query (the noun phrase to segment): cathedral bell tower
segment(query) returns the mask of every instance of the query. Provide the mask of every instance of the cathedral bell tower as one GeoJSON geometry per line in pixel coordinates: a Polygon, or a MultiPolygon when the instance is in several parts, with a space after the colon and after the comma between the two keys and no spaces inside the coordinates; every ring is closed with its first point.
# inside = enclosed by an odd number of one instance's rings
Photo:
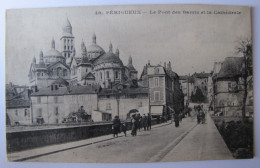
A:
{"type": "Polygon", "coordinates": [[[64,25],[62,29],[63,29],[63,31],[61,39],[60,39],[62,43],[63,48],[62,49],[62,54],[66,59],[66,60],[71,58],[69,57],[73,57],[72,56],[74,48],[74,37],[72,33],[72,27],[70,22],[67,17],[64,25]]]}

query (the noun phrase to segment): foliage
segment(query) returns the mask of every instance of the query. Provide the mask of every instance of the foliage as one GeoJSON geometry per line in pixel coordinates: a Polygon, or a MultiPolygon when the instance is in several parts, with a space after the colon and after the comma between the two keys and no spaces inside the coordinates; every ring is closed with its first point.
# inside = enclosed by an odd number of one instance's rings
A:
{"type": "Polygon", "coordinates": [[[233,154],[234,157],[238,159],[242,159],[251,158],[253,157],[253,131],[253,122],[251,121],[247,121],[247,119],[244,123],[240,121],[234,122],[236,121],[233,121],[226,123],[223,122],[218,128],[220,133],[225,141],[228,147],[233,154]]]}
{"type": "Polygon", "coordinates": [[[191,97],[191,101],[195,103],[199,103],[207,101],[206,100],[206,98],[203,94],[200,88],[197,88],[196,92],[194,95],[192,92],[191,97]]]}

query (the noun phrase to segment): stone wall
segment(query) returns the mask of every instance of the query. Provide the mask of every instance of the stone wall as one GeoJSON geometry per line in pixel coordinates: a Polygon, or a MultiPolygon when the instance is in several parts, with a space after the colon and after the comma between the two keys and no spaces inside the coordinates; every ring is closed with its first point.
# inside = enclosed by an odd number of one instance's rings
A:
{"type": "MultiPolygon", "coordinates": [[[[37,130],[24,131],[14,132],[16,131],[6,133],[7,145],[7,151],[8,153],[31,149],[33,148],[68,142],[81,140],[104,135],[112,134],[112,123],[100,123],[100,124],[80,126],[73,126],[58,128],[52,128],[37,130]]],[[[129,120],[127,123],[126,121],[127,130],[131,130],[131,124],[129,120]]],[[[156,119],[152,119],[152,125],[159,124],[156,119]]]]}

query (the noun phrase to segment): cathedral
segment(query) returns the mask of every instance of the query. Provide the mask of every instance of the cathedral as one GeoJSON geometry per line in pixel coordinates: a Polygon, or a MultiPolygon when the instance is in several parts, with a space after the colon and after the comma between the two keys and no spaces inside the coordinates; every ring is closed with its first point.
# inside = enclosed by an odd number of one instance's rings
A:
{"type": "Polygon", "coordinates": [[[82,39],[81,47],[81,51],[76,53],[74,42],[75,37],[73,36],[71,22],[67,19],[62,29],[62,35],[60,39],[62,46],[61,51],[58,51],[55,47],[55,41],[53,38],[50,46],[50,50],[46,52],[40,51],[39,57],[39,61],[37,62],[35,57],[34,57],[30,67],[29,75],[30,87],[45,88],[56,84],[68,86],[85,85],[98,85],[104,88],[110,88],[115,84],[128,82],[134,80],[132,79],[137,79],[137,71],[134,67],[132,63],[132,58],[130,55],[128,63],[125,67],[120,58],[119,48],[114,53],[112,44],[110,42],[107,53],[103,48],[98,45],[95,33],[93,34],[92,39],[92,44],[87,47],[82,39]]]}

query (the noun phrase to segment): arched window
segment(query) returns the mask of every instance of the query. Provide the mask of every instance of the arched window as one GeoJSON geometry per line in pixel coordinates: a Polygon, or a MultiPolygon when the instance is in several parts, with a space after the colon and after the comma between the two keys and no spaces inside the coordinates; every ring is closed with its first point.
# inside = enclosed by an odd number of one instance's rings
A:
{"type": "Polygon", "coordinates": [[[57,70],[57,76],[61,76],[62,75],[62,71],[61,67],[58,67],[57,70]]]}
{"type": "Polygon", "coordinates": [[[63,76],[67,76],[67,71],[66,68],[63,72],[63,76]]]}
{"type": "Polygon", "coordinates": [[[102,72],[100,72],[100,78],[102,81],[102,72]]]}

